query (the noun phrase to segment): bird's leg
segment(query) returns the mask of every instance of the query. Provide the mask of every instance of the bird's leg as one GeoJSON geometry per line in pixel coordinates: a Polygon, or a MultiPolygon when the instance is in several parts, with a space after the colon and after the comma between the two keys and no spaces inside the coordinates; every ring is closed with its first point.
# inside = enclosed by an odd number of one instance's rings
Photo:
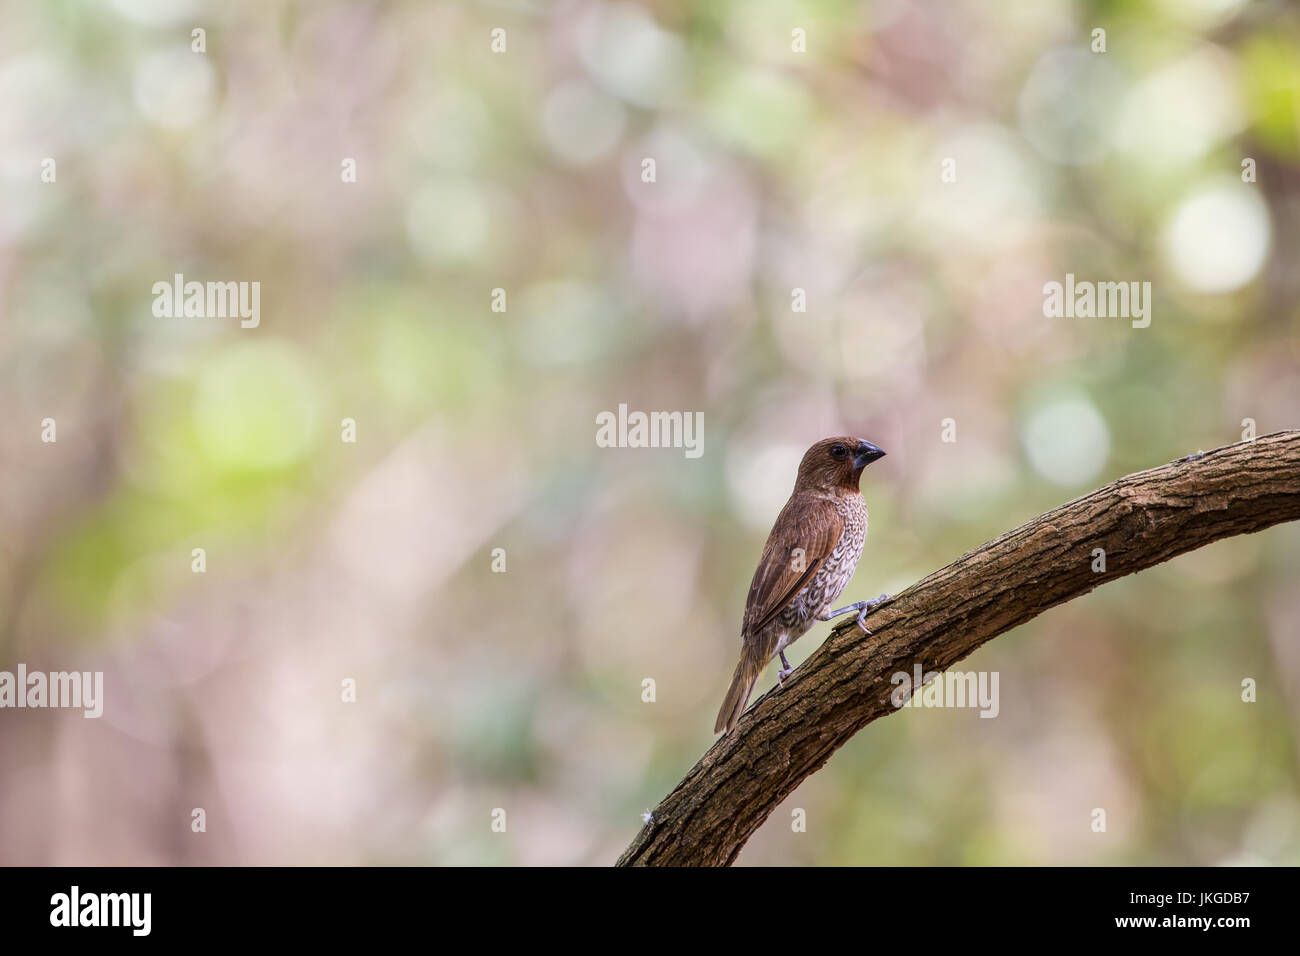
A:
{"type": "Polygon", "coordinates": [[[823,615],[819,616],[819,620],[828,621],[845,614],[852,612],[858,612],[857,623],[868,636],[872,633],[866,626],[866,617],[874,608],[890,599],[890,595],[882,594],[879,598],[871,600],[857,602],[829,612],[823,615]]]}
{"type": "Polygon", "coordinates": [[[784,669],[778,671],[778,679],[782,684],[786,678],[792,673],[793,669],[786,658],[783,650],[778,652],[784,669]]]}

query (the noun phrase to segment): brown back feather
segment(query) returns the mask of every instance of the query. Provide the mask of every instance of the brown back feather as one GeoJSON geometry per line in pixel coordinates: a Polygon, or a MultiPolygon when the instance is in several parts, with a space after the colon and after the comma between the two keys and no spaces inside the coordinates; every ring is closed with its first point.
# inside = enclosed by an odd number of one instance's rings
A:
{"type": "Polygon", "coordinates": [[[832,500],[820,494],[812,494],[796,490],[783,509],[768,538],[749,591],[742,629],[742,639],[747,640],[774,619],[809,581],[840,540],[845,525],[832,500]],[[803,569],[796,568],[794,551],[797,547],[804,550],[803,569]]]}

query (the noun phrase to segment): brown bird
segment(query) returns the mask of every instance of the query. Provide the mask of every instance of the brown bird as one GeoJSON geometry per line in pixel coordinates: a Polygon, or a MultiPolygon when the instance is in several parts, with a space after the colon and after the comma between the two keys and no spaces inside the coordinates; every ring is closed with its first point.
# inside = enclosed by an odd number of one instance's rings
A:
{"type": "Polygon", "coordinates": [[[827,621],[850,612],[858,612],[857,622],[867,634],[866,615],[889,596],[829,610],[855,573],[867,533],[868,513],[858,485],[864,467],[887,454],[873,443],[850,437],[827,438],[813,445],[802,458],[792,496],[781,511],[768,538],[750,588],[742,625],[742,654],[715,724],[715,733],[732,730],[743,713],[756,682],[774,655],[779,655],[783,666],[777,677],[782,681],[793,671],[783,651],[818,621],[827,621]]]}

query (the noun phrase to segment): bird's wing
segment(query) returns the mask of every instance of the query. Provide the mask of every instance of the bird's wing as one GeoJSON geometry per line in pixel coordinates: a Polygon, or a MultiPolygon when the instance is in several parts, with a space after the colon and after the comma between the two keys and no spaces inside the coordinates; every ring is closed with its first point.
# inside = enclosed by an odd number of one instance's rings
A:
{"type": "Polygon", "coordinates": [[[767,541],[749,591],[742,630],[742,638],[747,639],[767,625],[810,580],[839,542],[844,528],[843,519],[830,499],[809,495],[794,495],[780,513],[767,541]],[[803,549],[802,557],[796,554],[796,549],[803,549]]]}

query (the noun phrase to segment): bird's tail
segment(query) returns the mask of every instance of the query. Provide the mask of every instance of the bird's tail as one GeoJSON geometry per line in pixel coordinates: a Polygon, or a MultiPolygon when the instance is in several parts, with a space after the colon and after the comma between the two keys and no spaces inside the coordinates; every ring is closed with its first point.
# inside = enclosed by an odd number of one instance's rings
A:
{"type": "Polygon", "coordinates": [[[740,718],[745,709],[754,686],[762,671],[764,665],[755,662],[748,653],[743,653],[735,670],[733,678],[717,717],[715,725],[715,733],[723,732],[730,733],[740,718]]]}

